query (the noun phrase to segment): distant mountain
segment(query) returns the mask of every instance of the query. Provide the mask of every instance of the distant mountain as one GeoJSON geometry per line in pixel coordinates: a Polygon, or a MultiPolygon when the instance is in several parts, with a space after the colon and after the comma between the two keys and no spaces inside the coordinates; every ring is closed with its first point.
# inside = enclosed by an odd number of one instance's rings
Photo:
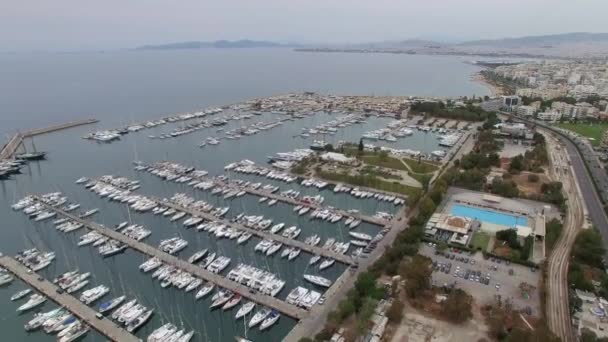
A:
{"type": "Polygon", "coordinates": [[[574,33],[569,33],[549,35],[529,36],[514,38],[509,38],[490,40],[481,40],[469,41],[454,45],[458,46],[482,46],[507,48],[524,47],[535,47],[552,46],[570,44],[593,43],[608,43],[608,33],[593,33],[578,32],[574,33]]]}
{"type": "Polygon", "coordinates": [[[233,41],[225,40],[218,40],[216,41],[198,41],[180,42],[158,45],[146,45],[135,48],[138,50],[164,50],[187,49],[221,48],[259,48],[282,47],[294,47],[297,45],[291,44],[283,44],[274,42],[266,41],[242,40],[233,41]]]}

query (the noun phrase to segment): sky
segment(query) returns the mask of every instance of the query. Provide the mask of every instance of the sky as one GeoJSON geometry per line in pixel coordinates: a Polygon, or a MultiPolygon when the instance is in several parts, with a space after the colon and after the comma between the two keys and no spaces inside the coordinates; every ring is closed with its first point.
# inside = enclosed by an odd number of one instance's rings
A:
{"type": "Polygon", "coordinates": [[[18,51],[23,50],[81,50],[130,48],[148,44],[159,44],[183,41],[202,41],[224,39],[248,39],[320,44],[355,43],[390,40],[417,39],[431,39],[443,41],[459,41],[473,39],[484,39],[570,32],[608,32],[608,0],[96,0],[0,0],[0,50],[18,51]]]}

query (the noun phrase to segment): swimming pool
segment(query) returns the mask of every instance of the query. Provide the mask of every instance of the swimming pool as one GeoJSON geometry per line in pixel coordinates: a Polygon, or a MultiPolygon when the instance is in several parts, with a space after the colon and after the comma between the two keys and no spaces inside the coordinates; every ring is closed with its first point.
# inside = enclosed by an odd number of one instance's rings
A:
{"type": "Polygon", "coordinates": [[[527,219],[526,217],[510,215],[488,210],[457,204],[452,206],[451,210],[451,214],[457,216],[461,216],[489,223],[510,227],[515,227],[516,225],[527,226],[527,219]]]}

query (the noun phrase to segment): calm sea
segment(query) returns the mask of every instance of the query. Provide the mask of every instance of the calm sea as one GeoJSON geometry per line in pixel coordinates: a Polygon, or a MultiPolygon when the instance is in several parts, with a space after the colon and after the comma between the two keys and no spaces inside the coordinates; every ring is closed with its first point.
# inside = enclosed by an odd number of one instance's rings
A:
{"type": "MultiPolygon", "coordinates": [[[[298,91],[314,91],[337,94],[418,95],[452,96],[457,95],[486,95],[488,90],[468,79],[477,69],[459,58],[400,55],[326,54],[301,53],[278,49],[226,50],[121,52],[62,54],[0,54],[0,128],[5,135],[19,129],[42,126],[80,117],[97,117],[101,123],[38,137],[26,145],[49,152],[48,160],[29,164],[20,175],[0,183],[0,252],[12,255],[25,248],[36,247],[57,252],[56,262],[42,273],[47,279],[74,268],[95,274],[91,279],[91,285],[106,284],[113,290],[104,299],[125,294],[157,309],[153,319],[137,333],[143,339],[155,328],[166,322],[196,330],[195,341],[232,341],[235,335],[246,335],[254,341],[280,341],[296,322],[284,317],[268,331],[247,330],[243,321],[234,321],[235,308],[231,312],[209,311],[210,298],[194,302],[194,293],[161,288],[159,283],[136,268],[145,259],[134,251],[103,260],[94,248],[75,246],[82,232],[59,234],[50,222],[36,223],[9,208],[14,201],[31,192],[63,191],[71,200],[82,203],[83,208],[100,208],[93,220],[110,226],[129,218],[126,206],[100,198],[74,183],[77,178],[113,174],[141,180],[141,193],[163,196],[184,192],[218,205],[230,205],[229,217],[243,212],[261,215],[302,228],[301,239],[312,234],[349,241],[347,228],[343,225],[314,221],[295,215],[289,206],[281,204],[271,207],[259,204],[256,198],[248,195],[229,202],[187,186],[164,182],[150,175],[133,171],[131,162],[136,159],[146,161],[175,160],[219,175],[227,163],[247,158],[263,165],[270,154],[307,147],[312,141],[293,137],[304,127],[312,127],[335,118],[323,112],[241,140],[225,140],[219,145],[200,149],[197,144],[206,137],[218,135],[212,128],[174,139],[152,140],[147,137],[171,131],[175,124],[127,135],[119,143],[99,144],[81,139],[82,135],[96,129],[112,128],[122,123],[205,107],[228,104],[255,97],[298,91]]],[[[253,251],[258,240],[254,238],[240,248],[232,241],[219,241],[158,216],[130,213],[131,220],[154,231],[146,242],[156,246],[161,239],[180,235],[191,243],[179,256],[186,258],[198,249],[207,248],[232,258],[231,268],[242,262],[272,271],[287,282],[279,297],[283,299],[296,286],[312,287],[301,279],[303,273],[320,274],[334,281],[345,268],[337,264],[323,271],[308,266],[309,255],[305,253],[290,263],[279,256],[267,257],[253,251]]],[[[54,339],[40,332],[26,334],[22,327],[33,314],[16,315],[15,309],[21,304],[9,301],[11,295],[25,286],[16,281],[0,290],[0,328],[6,341],[50,341],[54,339]]],[[[328,205],[343,208],[355,208],[367,213],[397,210],[393,205],[288,184],[235,174],[231,176],[277,184],[284,190],[294,187],[306,194],[323,194],[328,205]]],[[[384,127],[388,119],[370,118],[367,123],[342,129],[331,141],[356,140],[366,131],[384,127]]],[[[431,151],[438,148],[434,134],[418,133],[400,141],[398,147],[431,151]]],[[[356,230],[372,234],[378,231],[377,227],[363,224],[356,230]]],[[[246,122],[274,120],[278,116],[268,113],[246,122]]],[[[86,340],[102,341],[101,336],[89,332],[86,340]]],[[[237,127],[244,123],[232,121],[228,127],[237,127]]],[[[42,309],[49,310],[55,305],[47,302],[42,309]]]]}

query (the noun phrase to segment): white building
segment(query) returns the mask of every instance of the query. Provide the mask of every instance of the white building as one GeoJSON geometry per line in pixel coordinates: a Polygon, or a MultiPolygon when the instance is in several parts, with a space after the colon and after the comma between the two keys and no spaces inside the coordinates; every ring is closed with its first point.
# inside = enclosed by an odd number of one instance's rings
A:
{"type": "Polygon", "coordinates": [[[545,111],[547,112],[538,113],[537,117],[539,120],[548,121],[557,121],[561,119],[562,115],[562,114],[556,111],[545,111]]]}
{"type": "Polygon", "coordinates": [[[517,114],[518,116],[527,117],[532,117],[536,111],[536,108],[529,106],[522,105],[517,108],[517,114]]]}

